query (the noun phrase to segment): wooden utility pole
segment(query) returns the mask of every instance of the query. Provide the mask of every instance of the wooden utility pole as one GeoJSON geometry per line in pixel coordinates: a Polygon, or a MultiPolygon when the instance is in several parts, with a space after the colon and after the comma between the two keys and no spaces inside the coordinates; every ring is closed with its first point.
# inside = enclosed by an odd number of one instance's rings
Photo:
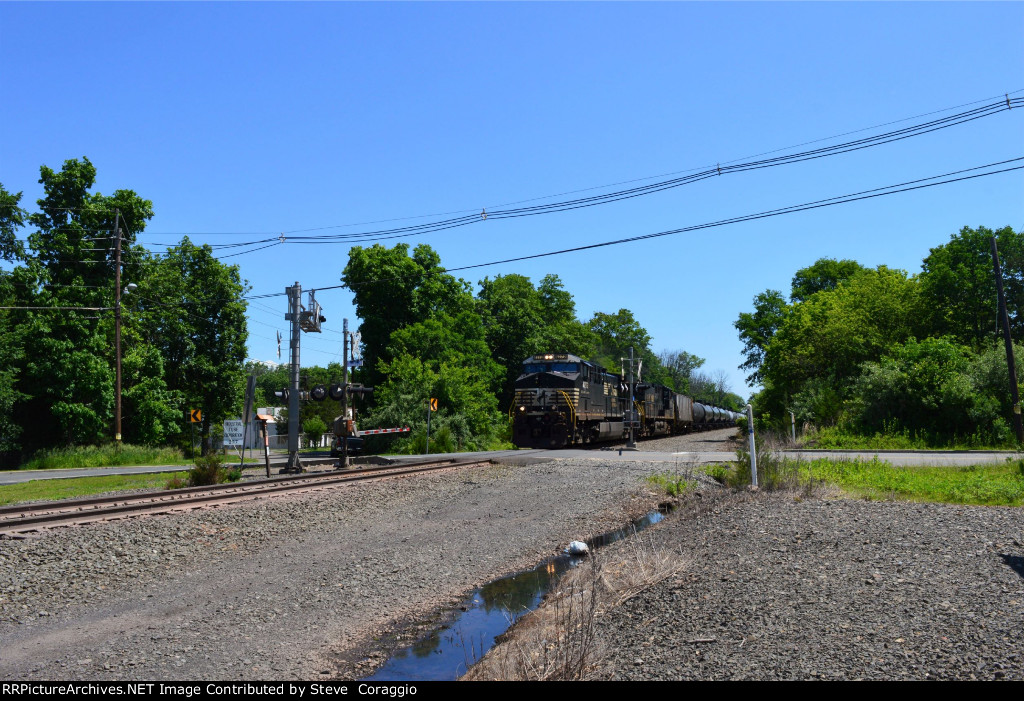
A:
{"type": "Polygon", "coordinates": [[[346,317],[343,321],[343,390],[341,402],[342,418],[345,429],[341,438],[341,447],[340,468],[346,468],[349,466],[348,443],[349,393],[349,342],[348,321],[346,317]]]}
{"type": "Polygon", "coordinates": [[[115,351],[116,358],[115,387],[116,400],[115,405],[115,445],[120,448],[122,437],[122,367],[121,344],[121,237],[119,226],[119,210],[115,208],[115,224],[114,228],[115,248],[115,351]]]}
{"type": "Polygon", "coordinates": [[[998,314],[999,323],[1002,324],[1009,376],[1011,396],[1013,404],[1013,422],[1018,444],[1024,443],[1024,424],[1022,420],[1014,354],[1009,324],[1008,314],[1002,281],[1001,269],[998,256],[996,239],[993,235],[991,239],[991,249],[994,266],[999,309],[998,314]]]}

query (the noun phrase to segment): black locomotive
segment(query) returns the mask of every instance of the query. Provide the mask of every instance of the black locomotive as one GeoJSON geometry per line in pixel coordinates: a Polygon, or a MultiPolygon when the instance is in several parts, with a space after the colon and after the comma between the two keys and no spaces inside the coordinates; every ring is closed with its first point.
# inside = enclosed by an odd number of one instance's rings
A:
{"type": "Polygon", "coordinates": [[[637,438],[685,433],[692,431],[733,426],[740,414],[721,408],[695,402],[689,397],[662,385],[640,382],[631,389],[626,378],[609,372],[603,367],[570,354],[551,353],[534,355],[524,361],[523,373],[516,379],[514,401],[510,411],[513,417],[513,442],[517,447],[555,448],[599,442],[624,440],[632,424],[637,438]]]}

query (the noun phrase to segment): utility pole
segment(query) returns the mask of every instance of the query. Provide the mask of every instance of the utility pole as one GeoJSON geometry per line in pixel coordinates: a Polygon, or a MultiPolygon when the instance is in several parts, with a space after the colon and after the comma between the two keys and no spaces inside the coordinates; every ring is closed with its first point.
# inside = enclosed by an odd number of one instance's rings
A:
{"type": "Polygon", "coordinates": [[[341,402],[342,418],[345,423],[346,429],[342,436],[342,446],[340,464],[341,469],[349,466],[348,455],[348,406],[349,372],[348,368],[349,348],[349,342],[348,321],[346,317],[343,321],[343,390],[341,402]]]}
{"type": "Polygon", "coordinates": [[[994,266],[999,309],[998,313],[999,323],[1002,324],[1009,376],[1011,396],[1013,404],[1013,422],[1018,444],[1024,443],[1024,424],[1022,424],[1021,408],[1018,388],[1016,368],[1007,308],[1003,287],[1001,269],[998,256],[996,237],[994,235],[991,239],[991,249],[994,266]]]}
{"type": "Polygon", "coordinates": [[[121,343],[121,234],[119,226],[119,210],[115,208],[115,224],[114,228],[115,246],[115,351],[116,358],[115,387],[116,400],[115,405],[115,444],[119,449],[122,438],[122,366],[121,343]]]}
{"type": "Polygon", "coordinates": [[[294,286],[286,288],[289,311],[285,318],[291,322],[289,380],[289,422],[288,445],[289,455],[287,465],[281,472],[288,473],[302,473],[302,468],[299,458],[300,377],[300,326],[301,286],[297,281],[294,286]]]}

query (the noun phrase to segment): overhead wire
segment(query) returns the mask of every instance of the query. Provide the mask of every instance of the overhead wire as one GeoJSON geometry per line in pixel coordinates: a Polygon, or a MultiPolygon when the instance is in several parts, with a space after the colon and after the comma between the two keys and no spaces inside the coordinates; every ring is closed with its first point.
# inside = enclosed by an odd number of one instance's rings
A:
{"type": "MultiPolygon", "coordinates": [[[[963,174],[1018,162],[1024,160],[1022,156],[987,164],[881,187],[740,216],[648,234],[646,234],[551,251],[462,266],[437,269],[436,274],[442,274],[583,251],[700,230],[772,217],[879,197],[995,175],[1024,169],[1024,164],[981,173],[963,174]]],[[[179,306],[216,301],[250,301],[284,296],[287,292],[251,294],[240,297],[186,302],[154,303],[153,306],[179,306]]],[[[407,276],[398,276],[368,280],[358,283],[325,286],[309,288],[315,291],[349,288],[370,284],[421,276],[423,272],[407,276]]],[[[0,307],[0,309],[26,309],[29,307],[0,307]]]]}
{"type": "Polygon", "coordinates": [[[270,238],[231,244],[209,244],[215,249],[259,246],[254,248],[220,257],[227,258],[261,250],[287,242],[304,244],[332,242],[350,243],[415,236],[461,227],[491,219],[508,219],[567,211],[640,197],[727,174],[770,168],[843,154],[910,138],[969,122],[1009,110],[1013,104],[1024,105],[1024,98],[1009,99],[1008,95],[1006,100],[988,104],[974,109],[896,130],[843,143],[771,158],[734,164],[718,165],[681,177],[608,193],[544,204],[510,209],[495,209],[455,218],[402,227],[344,234],[322,234],[314,236],[287,236],[283,234],[270,238]]]}

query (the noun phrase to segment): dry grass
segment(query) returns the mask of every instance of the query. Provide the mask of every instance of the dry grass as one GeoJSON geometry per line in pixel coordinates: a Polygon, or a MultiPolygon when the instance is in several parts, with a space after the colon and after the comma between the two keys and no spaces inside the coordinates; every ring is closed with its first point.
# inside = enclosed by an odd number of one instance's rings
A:
{"type": "Polygon", "coordinates": [[[650,533],[644,535],[636,534],[613,547],[592,556],[562,578],[555,589],[537,610],[521,619],[463,679],[468,680],[503,680],[526,681],[549,680],[584,680],[595,677],[607,654],[598,641],[595,629],[597,618],[668,577],[676,574],[688,566],[690,559],[681,552],[673,552],[657,544],[650,533]]]}

